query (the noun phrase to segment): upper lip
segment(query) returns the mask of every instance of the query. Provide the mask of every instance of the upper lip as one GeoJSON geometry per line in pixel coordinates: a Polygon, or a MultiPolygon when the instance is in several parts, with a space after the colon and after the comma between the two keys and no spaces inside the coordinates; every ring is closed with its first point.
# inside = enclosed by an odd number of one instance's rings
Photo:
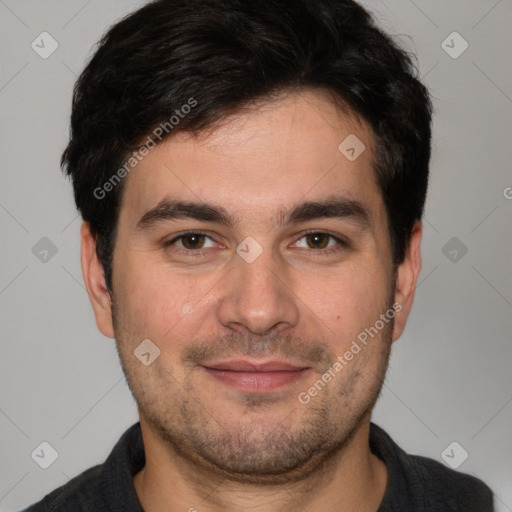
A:
{"type": "Polygon", "coordinates": [[[261,372],[284,371],[296,371],[308,368],[307,366],[299,366],[286,361],[278,360],[272,360],[261,362],[238,359],[232,360],[234,359],[211,363],[202,365],[203,367],[212,369],[221,370],[241,371],[250,372],[261,372]]]}

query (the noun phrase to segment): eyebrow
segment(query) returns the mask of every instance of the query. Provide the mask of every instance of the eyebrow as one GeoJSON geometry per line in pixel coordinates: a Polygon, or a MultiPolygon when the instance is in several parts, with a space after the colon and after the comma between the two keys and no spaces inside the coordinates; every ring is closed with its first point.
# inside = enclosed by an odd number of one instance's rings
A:
{"type": "Polygon", "coordinates": [[[234,217],[227,212],[223,207],[208,204],[164,198],[158,205],[146,212],[137,223],[137,228],[142,229],[149,229],[157,224],[171,220],[183,218],[189,218],[201,221],[216,223],[229,227],[233,227],[236,223],[234,217]]]}
{"type": "Polygon", "coordinates": [[[359,201],[350,199],[343,196],[330,196],[325,199],[320,201],[314,201],[301,203],[288,210],[281,211],[277,217],[277,222],[278,226],[282,226],[295,223],[327,218],[342,219],[348,220],[356,224],[362,229],[368,229],[372,226],[370,212],[366,206],[359,201]]]}
{"type": "MultiPolygon", "coordinates": [[[[371,225],[371,214],[365,205],[358,201],[341,196],[330,196],[324,200],[304,202],[279,212],[275,219],[278,226],[282,226],[315,220],[331,218],[346,219],[352,222],[362,229],[369,229],[371,225]]],[[[161,223],[171,220],[188,218],[206,222],[216,223],[231,228],[240,222],[223,207],[211,204],[164,198],[153,208],[144,213],[136,225],[139,230],[147,230],[161,223]]]]}

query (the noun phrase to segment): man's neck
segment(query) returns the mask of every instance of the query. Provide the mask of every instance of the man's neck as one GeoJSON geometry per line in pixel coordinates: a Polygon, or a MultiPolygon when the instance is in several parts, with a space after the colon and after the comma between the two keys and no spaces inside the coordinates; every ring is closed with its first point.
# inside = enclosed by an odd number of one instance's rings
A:
{"type": "Polygon", "coordinates": [[[340,511],[377,512],[384,495],[388,478],[386,465],[369,451],[369,417],[357,430],[346,445],[315,472],[304,480],[274,486],[240,483],[190,464],[176,454],[171,456],[168,445],[160,439],[141,421],[146,457],[146,465],[133,479],[136,492],[145,512],[167,512],[177,510],[195,512],[236,512],[249,509],[254,512],[294,512],[299,508],[321,512],[340,511]]]}

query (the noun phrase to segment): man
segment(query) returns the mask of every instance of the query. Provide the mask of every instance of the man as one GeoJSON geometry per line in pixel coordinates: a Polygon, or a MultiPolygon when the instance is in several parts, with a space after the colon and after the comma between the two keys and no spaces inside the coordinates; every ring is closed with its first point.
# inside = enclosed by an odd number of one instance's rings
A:
{"type": "Polygon", "coordinates": [[[81,231],[83,276],[100,332],[115,339],[123,369],[138,406],[140,421],[124,434],[104,464],[91,468],[28,509],[32,511],[341,511],[492,511],[491,489],[472,476],[457,473],[432,460],[406,454],[370,418],[384,380],[392,342],[401,335],[409,313],[420,268],[421,220],[427,187],[430,152],[431,103],[406,54],[375,26],[367,11],[351,0],[272,0],[238,2],[234,0],[158,0],[127,17],[110,29],[77,83],[74,95],[70,140],[62,161],[73,182],[76,202],[84,220],[81,231]]]}

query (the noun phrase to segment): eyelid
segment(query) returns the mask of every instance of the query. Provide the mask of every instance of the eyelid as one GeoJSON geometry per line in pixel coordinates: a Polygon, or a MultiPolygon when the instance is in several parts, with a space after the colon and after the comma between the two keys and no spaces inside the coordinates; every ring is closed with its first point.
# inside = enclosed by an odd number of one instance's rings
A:
{"type": "Polygon", "coordinates": [[[343,236],[326,231],[317,229],[310,229],[304,231],[300,233],[295,244],[303,238],[308,235],[313,234],[322,234],[327,236],[333,239],[337,242],[337,245],[322,249],[312,249],[308,248],[307,251],[314,253],[319,256],[335,252],[342,249],[349,247],[349,243],[343,236]]]}
{"type": "MultiPolygon", "coordinates": [[[[193,234],[202,235],[208,238],[219,245],[224,245],[219,242],[208,232],[199,229],[197,230],[189,230],[174,234],[172,238],[162,243],[165,246],[170,246],[179,240],[189,235],[193,234]]],[[[186,252],[198,252],[202,249],[194,250],[189,250],[186,252]]]]}
{"type": "Polygon", "coordinates": [[[344,244],[348,244],[348,242],[343,236],[339,234],[333,233],[329,231],[318,229],[307,229],[309,230],[302,231],[299,235],[299,239],[307,235],[312,234],[322,234],[330,236],[335,239],[344,244]]]}

